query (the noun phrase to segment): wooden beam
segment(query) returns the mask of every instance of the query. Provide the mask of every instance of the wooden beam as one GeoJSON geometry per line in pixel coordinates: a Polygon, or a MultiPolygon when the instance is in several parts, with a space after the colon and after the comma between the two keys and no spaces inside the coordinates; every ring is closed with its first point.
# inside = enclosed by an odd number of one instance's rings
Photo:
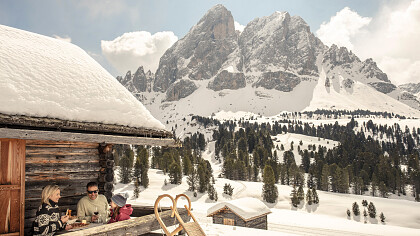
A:
{"type": "Polygon", "coordinates": [[[54,131],[28,130],[22,129],[18,129],[0,128],[0,137],[3,138],[21,139],[28,140],[40,140],[63,141],[81,142],[98,143],[121,144],[143,145],[156,146],[161,146],[178,147],[179,145],[173,139],[167,138],[152,138],[129,136],[122,136],[99,134],[66,132],[54,131]]]}
{"type": "MultiPolygon", "coordinates": [[[[155,230],[159,230],[160,226],[154,214],[150,214],[137,218],[110,224],[105,224],[79,231],[71,232],[64,234],[67,236],[75,236],[82,235],[86,236],[91,235],[111,236],[128,235],[141,235],[155,230]]],[[[161,212],[161,217],[166,226],[170,226],[178,224],[178,222],[175,217],[171,218],[171,210],[161,212]]],[[[180,215],[184,222],[188,222],[192,218],[188,214],[187,210],[183,208],[179,208],[178,211],[180,215]]]]}
{"type": "Polygon", "coordinates": [[[29,127],[45,129],[64,130],[77,130],[82,131],[115,133],[119,134],[138,135],[146,137],[172,138],[172,133],[166,130],[155,129],[139,127],[133,127],[121,125],[90,122],[75,121],[63,120],[55,118],[39,117],[35,117],[20,115],[12,115],[4,114],[0,113],[0,125],[3,127],[29,127]]]}

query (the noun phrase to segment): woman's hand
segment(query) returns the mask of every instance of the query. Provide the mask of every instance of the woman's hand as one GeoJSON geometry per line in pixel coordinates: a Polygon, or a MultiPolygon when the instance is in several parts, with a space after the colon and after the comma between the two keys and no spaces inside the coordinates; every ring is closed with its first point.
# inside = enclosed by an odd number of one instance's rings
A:
{"type": "Polygon", "coordinates": [[[65,228],[65,230],[69,230],[73,228],[71,225],[67,224],[65,228]]]}
{"type": "Polygon", "coordinates": [[[69,216],[67,215],[63,215],[65,216],[61,216],[61,220],[64,224],[65,223],[69,220],[69,216]]]}

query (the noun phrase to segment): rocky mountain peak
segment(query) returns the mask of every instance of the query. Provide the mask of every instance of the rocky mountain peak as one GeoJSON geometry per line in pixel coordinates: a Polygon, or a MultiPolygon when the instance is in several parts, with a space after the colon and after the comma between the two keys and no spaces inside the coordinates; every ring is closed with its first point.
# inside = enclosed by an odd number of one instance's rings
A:
{"type": "Polygon", "coordinates": [[[372,58],[367,58],[363,63],[363,65],[359,72],[361,72],[367,75],[368,78],[372,78],[375,77],[380,80],[386,82],[391,82],[388,78],[388,76],[377,66],[376,62],[374,62],[372,58]]]}
{"type": "Polygon", "coordinates": [[[327,62],[331,63],[333,67],[345,64],[350,64],[354,62],[361,62],[359,58],[345,47],[338,47],[337,45],[333,44],[324,54],[323,62],[327,62]]]}
{"type": "Polygon", "coordinates": [[[218,40],[235,36],[235,30],[233,17],[230,11],[228,11],[223,5],[219,4],[209,10],[200,20],[197,25],[196,30],[202,32],[211,33],[211,38],[218,40]]]}
{"type": "MultiPolygon", "coordinates": [[[[318,54],[322,53],[325,47],[320,40],[311,33],[308,24],[300,17],[290,16],[288,12],[276,12],[269,16],[255,19],[249,23],[241,34],[239,40],[239,45],[243,59],[243,71],[248,72],[256,72],[269,73],[281,71],[285,73],[264,74],[260,79],[264,78],[264,83],[257,83],[260,85],[270,85],[275,82],[268,80],[285,81],[292,82],[287,90],[293,89],[299,82],[295,80],[300,76],[318,76],[318,69],[316,63],[316,58],[318,54]],[[276,77],[278,75],[282,77],[276,77]]],[[[274,86],[279,88],[285,86],[274,86]]]]}
{"type": "Polygon", "coordinates": [[[117,80],[123,85],[130,91],[133,93],[137,93],[142,92],[151,91],[151,85],[154,78],[154,74],[150,72],[150,70],[146,73],[145,74],[143,66],[140,66],[132,76],[131,71],[127,72],[124,78],[121,76],[117,76],[117,80]]]}
{"type": "Polygon", "coordinates": [[[408,84],[403,84],[398,86],[398,88],[399,88],[403,90],[411,93],[414,94],[420,93],[420,83],[406,83],[408,84]]]}
{"type": "MultiPolygon", "coordinates": [[[[181,39],[165,52],[160,61],[156,74],[153,90],[155,91],[166,92],[171,85],[178,82],[182,79],[185,80],[182,84],[188,85],[188,88],[193,89],[197,87],[186,80],[188,80],[208,80],[217,74],[222,65],[227,59],[228,55],[234,51],[237,46],[237,37],[234,26],[234,22],[232,14],[222,5],[217,5],[211,8],[189,32],[185,37],[181,39]]],[[[180,96],[174,96],[180,98],[187,96],[191,93],[180,93],[180,96]]],[[[179,85],[172,87],[182,89],[179,85]]],[[[174,97],[173,94],[169,97],[174,97]]]]}

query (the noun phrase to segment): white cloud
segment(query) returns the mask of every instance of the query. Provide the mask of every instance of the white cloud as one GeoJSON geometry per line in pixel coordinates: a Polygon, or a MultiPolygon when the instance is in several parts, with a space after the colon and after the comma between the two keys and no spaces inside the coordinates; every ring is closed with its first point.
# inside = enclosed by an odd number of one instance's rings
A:
{"type": "Polygon", "coordinates": [[[320,27],[316,32],[317,35],[321,40],[325,44],[329,46],[333,44],[346,47],[351,50],[353,49],[353,45],[351,39],[362,31],[362,28],[370,23],[371,18],[361,16],[347,7],[338,12],[335,16],[331,17],[330,22],[323,22],[320,27]]]}
{"type": "Polygon", "coordinates": [[[57,35],[53,35],[53,37],[59,40],[64,41],[70,43],[71,43],[71,38],[68,36],[67,35],[63,37],[61,37],[57,35]]]}
{"type": "Polygon", "coordinates": [[[244,30],[245,26],[240,24],[239,22],[235,21],[234,20],[234,24],[235,30],[237,30],[241,32],[244,30]]]}
{"type": "Polygon", "coordinates": [[[159,32],[153,35],[151,33],[144,31],[137,32],[133,32],[125,33],[121,36],[111,41],[102,40],[101,43],[102,52],[111,65],[123,75],[129,70],[133,72],[137,70],[139,66],[143,66],[146,71],[150,69],[154,73],[157,69],[160,58],[168,48],[172,46],[179,38],[172,32],[159,32]]]}
{"type": "Polygon", "coordinates": [[[378,14],[373,17],[370,23],[363,24],[362,18],[356,13],[347,15],[353,15],[352,19],[356,22],[354,26],[352,23],[346,24],[337,24],[336,22],[344,21],[350,19],[341,14],[346,8],[341,11],[327,23],[323,23],[317,33],[318,37],[327,45],[333,43],[350,48],[363,60],[367,58],[372,58],[377,62],[380,69],[387,73],[390,80],[397,85],[410,82],[415,83],[420,83],[420,47],[417,46],[420,41],[420,0],[411,0],[409,1],[399,1],[397,5],[383,5],[378,14]],[[345,33],[345,37],[339,37],[334,31],[345,33]],[[339,20],[335,18],[339,15],[344,19],[339,20]],[[347,29],[340,29],[342,27],[347,29]]]}

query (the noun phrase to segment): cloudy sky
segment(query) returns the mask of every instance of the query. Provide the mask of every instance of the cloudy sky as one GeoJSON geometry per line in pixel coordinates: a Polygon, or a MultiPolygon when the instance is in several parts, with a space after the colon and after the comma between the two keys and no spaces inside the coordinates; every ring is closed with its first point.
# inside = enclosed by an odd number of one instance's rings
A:
{"type": "Polygon", "coordinates": [[[134,71],[141,65],[153,72],[157,69],[160,56],[175,42],[186,34],[212,6],[221,3],[232,12],[237,28],[242,27],[255,18],[270,15],[276,11],[286,11],[293,15],[299,15],[309,24],[311,31],[327,45],[335,44],[347,47],[363,60],[372,57],[395,85],[411,82],[420,82],[420,48],[417,44],[420,40],[420,0],[296,0],[292,1],[278,0],[227,0],[223,1],[209,0],[88,0],[1,0],[0,5],[0,24],[9,26],[57,38],[77,45],[86,51],[113,75],[123,75],[129,70],[134,71]]]}

